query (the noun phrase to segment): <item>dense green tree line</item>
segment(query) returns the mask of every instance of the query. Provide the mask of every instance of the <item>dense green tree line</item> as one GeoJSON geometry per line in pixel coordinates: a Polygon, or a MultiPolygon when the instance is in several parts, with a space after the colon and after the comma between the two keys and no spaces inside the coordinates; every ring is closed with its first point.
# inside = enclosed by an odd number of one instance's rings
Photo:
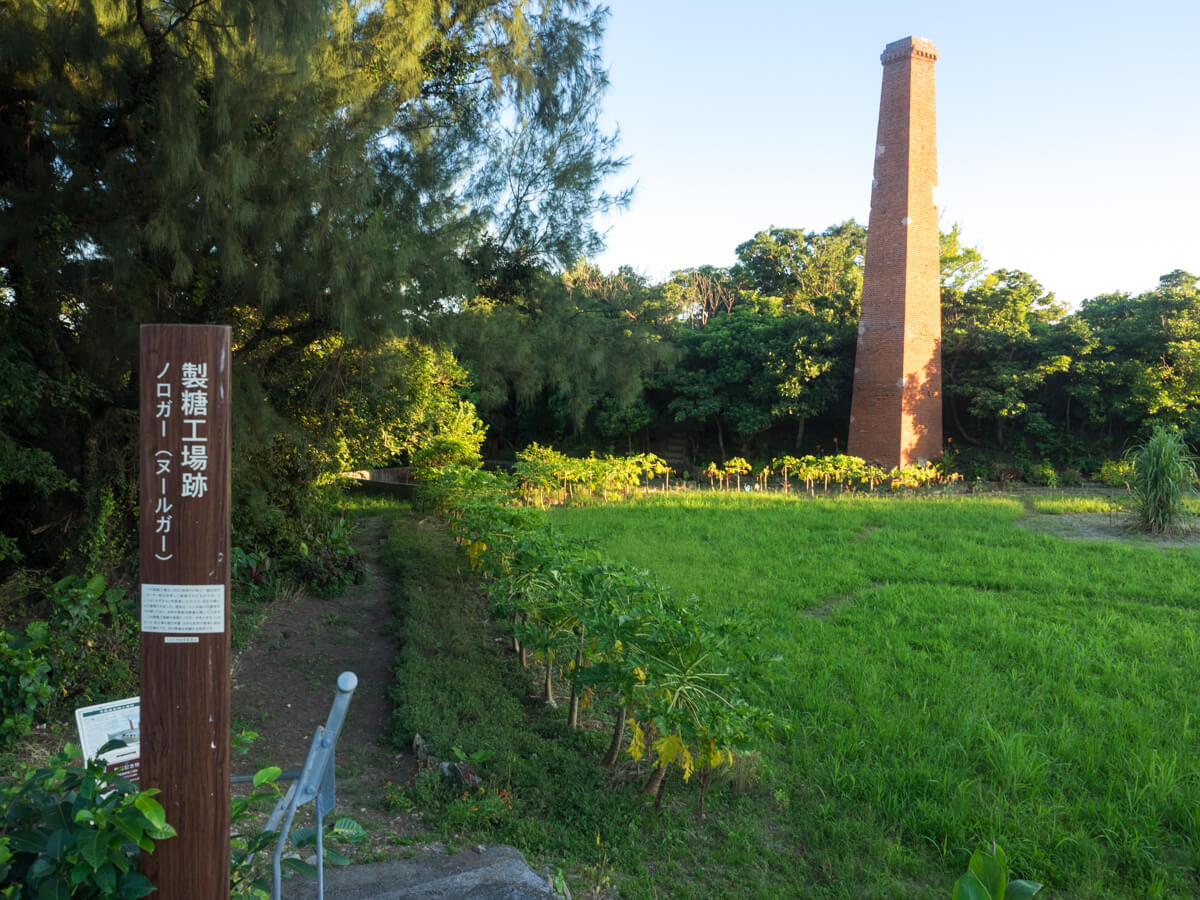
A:
{"type": "Polygon", "coordinates": [[[70,550],[75,568],[120,569],[130,557],[134,507],[138,324],[146,321],[231,324],[235,343],[235,528],[246,542],[287,544],[320,524],[319,485],[345,466],[376,465],[429,448],[477,445],[479,423],[464,400],[468,378],[430,326],[439,313],[479,292],[572,262],[599,247],[590,215],[625,201],[603,185],[624,164],[597,125],[598,101],[607,81],[598,56],[604,13],[588,0],[329,0],[314,3],[238,0],[178,4],[151,0],[86,0],[65,4],[18,0],[0,6],[0,496],[6,513],[0,540],[0,579],[20,565],[46,567],[70,550]]]}
{"type": "MultiPolygon", "coordinates": [[[[846,433],[866,233],[851,220],[818,232],[780,228],[765,229],[737,247],[737,263],[726,269],[708,266],[678,272],[666,283],[652,284],[629,270],[606,276],[586,264],[503,302],[482,300],[454,319],[465,363],[487,390],[479,396],[497,452],[535,440],[586,449],[663,450],[673,433],[687,433],[696,461],[803,451],[834,452],[846,433]]],[[[1113,294],[1090,299],[1071,312],[1027,272],[992,269],[955,229],[942,235],[943,360],[945,432],[961,451],[968,474],[985,474],[994,466],[1038,462],[1091,471],[1157,424],[1180,428],[1192,442],[1200,442],[1200,401],[1197,366],[1200,332],[1200,295],[1196,277],[1180,270],[1163,276],[1157,288],[1139,295],[1113,294]]]]}

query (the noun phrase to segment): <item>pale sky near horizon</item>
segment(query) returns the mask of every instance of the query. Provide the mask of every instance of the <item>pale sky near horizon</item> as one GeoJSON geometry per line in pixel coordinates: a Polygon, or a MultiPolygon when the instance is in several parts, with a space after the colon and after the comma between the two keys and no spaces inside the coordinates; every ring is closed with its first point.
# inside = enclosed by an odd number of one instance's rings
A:
{"type": "Polygon", "coordinates": [[[1200,274],[1200,4],[1193,0],[959,2],[722,0],[606,0],[610,10],[603,51],[611,82],[604,104],[606,129],[618,127],[629,166],[609,187],[638,182],[632,206],[601,221],[609,248],[596,260],[607,272],[625,263],[657,281],[686,266],[733,264],[737,245],[770,226],[820,230],[851,217],[867,224],[881,77],[880,53],[887,43],[912,34],[935,42],[941,228],[959,223],[965,243],[980,248],[990,268],[1024,269],[1071,306],[1100,293],[1150,291],[1173,268],[1200,274]]]}

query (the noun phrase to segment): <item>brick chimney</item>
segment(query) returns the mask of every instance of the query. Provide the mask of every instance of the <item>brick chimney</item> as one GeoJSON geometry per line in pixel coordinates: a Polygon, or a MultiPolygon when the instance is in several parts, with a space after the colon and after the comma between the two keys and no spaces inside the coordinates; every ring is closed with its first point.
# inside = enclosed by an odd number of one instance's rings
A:
{"type": "Polygon", "coordinates": [[[934,67],[938,52],[931,41],[910,36],[887,45],[881,57],[883,73],[865,264],[861,314],[857,341],[850,425],[847,452],[888,467],[908,465],[936,457],[942,453],[941,332],[938,216],[933,194],[937,181],[934,67]]]}

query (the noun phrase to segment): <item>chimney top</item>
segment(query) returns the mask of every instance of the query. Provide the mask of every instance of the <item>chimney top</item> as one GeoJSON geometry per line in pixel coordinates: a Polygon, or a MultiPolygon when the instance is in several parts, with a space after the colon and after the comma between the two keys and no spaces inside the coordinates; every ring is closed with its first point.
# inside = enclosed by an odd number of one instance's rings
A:
{"type": "Polygon", "coordinates": [[[898,59],[915,56],[932,60],[937,60],[937,48],[931,40],[914,36],[910,36],[887,44],[881,56],[881,62],[885,64],[898,59]]]}

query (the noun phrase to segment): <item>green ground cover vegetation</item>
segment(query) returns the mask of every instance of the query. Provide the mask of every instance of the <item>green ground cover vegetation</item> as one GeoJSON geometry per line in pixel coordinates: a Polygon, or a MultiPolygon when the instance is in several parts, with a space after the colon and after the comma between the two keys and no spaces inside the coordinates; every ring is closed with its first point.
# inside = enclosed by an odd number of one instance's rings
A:
{"type": "Polygon", "coordinates": [[[784,656],[788,677],[770,687],[774,712],[791,725],[791,740],[762,748],[770,802],[760,795],[762,829],[749,846],[786,847],[834,870],[829,895],[856,895],[864,884],[886,897],[886,883],[936,884],[938,872],[953,872],[972,849],[996,841],[1007,850],[1014,871],[1048,884],[1048,896],[1097,897],[1187,896],[1195,893],[1200,814],[1200,757],[1194,747],[1192,713],[1200,697],[1190,666],[1196,652],[1200,551],[1061,540],[1014,527],[1025,507],[1012,497],[838,498],[817,500],[704,492],[642,498],[630,504],[563,509],[553,522],[569,534],[586,535],[614,557],[649,567],[681,594],[693,594],[705,615],[741,615],[754,623],[755,640],[784,656]]]}

